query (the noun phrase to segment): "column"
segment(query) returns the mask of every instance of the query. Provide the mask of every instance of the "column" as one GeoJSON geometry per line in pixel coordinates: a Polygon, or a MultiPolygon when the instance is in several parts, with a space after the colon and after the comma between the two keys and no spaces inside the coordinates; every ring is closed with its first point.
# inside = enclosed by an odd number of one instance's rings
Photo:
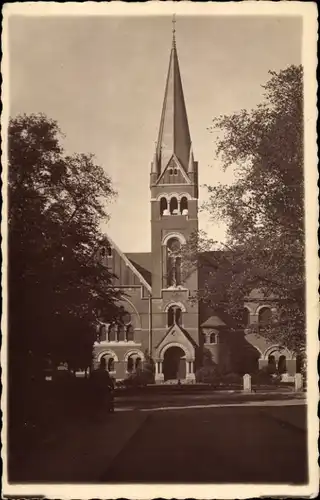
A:
{"type": "Polygon", "coordinates": [[[258,316],[254,311],[254,313],[250,311],[249,316],[249,325],[257,325],[258,323],[258,316]]]}
{"type": "Polygon", "coordinates": [[[186,373],[186,380],[191,383],[194,383],[195,381],[194,366],[194,362],[192,359],[191,361],[187,361],[186,364],[187,368],[186,373]]]}
{"type": "Polygon", "coordinates": [[[106,324],[106,341],[109,342],[109,336],[110,324],[106,324]]]}
{"type": "Polygon", "coordinates": [[[158,384],[163,382],[164,380],[164,376],[162,372],[162,365],[163,361],[161,360],[156,360],[155,365],[155,382],[158,383],[158,384]]]}
{"type": "Polygon", "coordinates": [[[190,362],[187,360],[185,361],[186,365],[186,378],[187,378],[190,372],[190,362]]]}
{"type": "Polygon", "coordinates": [[[163,244],[161,248],[162,248],[162,265],[161,263],[162,270],[161,288],[165,288],[168,286],[167,269],[167,249],[166,245],[163,244]]]}
{"type": "Polygon", "coordinates": [[[119,340],[118,335],[119,329],[118,331],[118,326],[116,323],[114,326],[114,338],[116,342],[119,340]]]}

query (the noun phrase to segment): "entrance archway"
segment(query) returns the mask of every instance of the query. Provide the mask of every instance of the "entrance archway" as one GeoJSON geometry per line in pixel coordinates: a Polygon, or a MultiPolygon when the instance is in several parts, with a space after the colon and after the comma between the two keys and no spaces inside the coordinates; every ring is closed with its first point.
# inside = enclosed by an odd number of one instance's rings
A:
{"type": "Polygon", "coordinates": [[[168,348],[164,354],[163,365],[163,369],[164,381],[169,380],[178,379],[182,380],[186,378],[186,357],[185,353],[182,348],[175,346],[171,346],[173,347],[168,348]]]}

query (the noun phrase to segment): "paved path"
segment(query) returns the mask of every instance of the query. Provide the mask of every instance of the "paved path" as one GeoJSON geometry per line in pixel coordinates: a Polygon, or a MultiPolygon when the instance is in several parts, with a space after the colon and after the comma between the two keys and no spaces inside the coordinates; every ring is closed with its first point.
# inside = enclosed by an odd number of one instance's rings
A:
{"type": "Polygon", "coordinates": [[[305,404],[305,393],[299,393],[289,392],[281,393],[277,392],[257,393],[253,393],[233,392],[229,393],[220,391],[196,394],[185,394],[178,391],[172,394],[148,394],[148,396],[138,395],[116,396],[116,410],[123,411],[139,409],[150,409],[192,406],[226,405],[255,403],[259,404],[271,404],[273,403],[283,405],[296,403],[297,404],[305,404]]]}
{"type": "Polygon", "coordinates": [[[266,407],[232,407],[165,411],[144,413],[149,417],[100,478],[102,482],[182,482],[241,483],[245,482],[256,483],[281,483],[304,484],[307,480],[307,447],[305,427],[306,407],[301,405],[283,408],[277,413],[278,408],[273,407],[271,412],[266,407]],[[291,420],[294,414],[295,422],[291,420]]]}
{"type": "Polygon", "coordinates": [[[169,412],[162,407],[139,408],[143,411],[121,411],[92,420],[77,422],[60,430],[55,430],[40,447],[28,446],[26,450],[21,446],[22,455],[10,454],[11,471],[10,480],[14,482],[106,482],[187,481],[231,482],[302,481],[306,476],[306,425],[304,400],[281,401],[277,400],[265,401],[230,402],[227,406],[222,403],[207,405],[197,404],[196,408],[185,407],[178,409],[171,404],[169,412]]]}
{"type": "Polygon", "coordinates": [[[75,423],[73,427],[69,427],[51,436],[39,447],[33,449],[31,445],[21,456],[11,457],[9,481],[14,482],[27,482],[31,483],[44,482],[50,483],[55,482],[90,482],[98,481],[102,472],[133,436],[146,419],[147,415],[141,412],[111,414],[93,419],[87,422],[75,423]]]}

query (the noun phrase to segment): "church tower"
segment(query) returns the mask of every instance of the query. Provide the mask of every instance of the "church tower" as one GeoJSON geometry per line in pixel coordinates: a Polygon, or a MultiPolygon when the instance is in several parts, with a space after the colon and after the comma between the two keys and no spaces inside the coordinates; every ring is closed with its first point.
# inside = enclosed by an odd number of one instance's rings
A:
{"type": "Polygon", "coordinates": [[[194,160],[180,71],[174,30],[158,136],[150,176],[151,204],[152,298],[152,318],[153,354],[156,361],[156,376],[159,380],[168,378],[170,374],[166,374],[166,351],[169,356],[170,346],[180,348],[180,362],[182,373],[174,375],[173,361],[171,364],[172,378],[192,378],[194,373],[194,363],[199,341],[198,314],[198,305],[190,299],[198,288],[197,270],[186,273],[183,265],[181,247],[187,242],[190,235],[198,230],[198,165],[194,160]]]}

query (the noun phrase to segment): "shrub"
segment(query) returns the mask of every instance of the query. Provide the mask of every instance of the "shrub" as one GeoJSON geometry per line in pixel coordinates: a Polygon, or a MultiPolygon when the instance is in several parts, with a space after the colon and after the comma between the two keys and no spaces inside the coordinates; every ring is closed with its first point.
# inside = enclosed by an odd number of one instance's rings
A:
{"type": "Polygon", "coordinates": [[[121,389],[125,388],[125,381],[123,380],[119,380],[115,382],[115,388],[117,389],[121,389]]]}
{"type": "Polygon", "coordinates": [[[242,379],[241,375],[234,373],[228,373],[221,377],[220,383],[228,385],[233,384],[240,384],[242,383],[242,379]]]}
{"type": "Polygon", "coordinates": [[[201,383],[217,384],[219,381],[219,375],[218,370],[216,365],[211,365],[209,366],[204,366],[197,370],[196,373],[196,382],[201,383]]]}
{"type": "Polygon", "coordinates": [[[275,385],[276,385],[281,382],[281,375],[276,372],[268,366],[266,366],[259,370],[253,377],[252,382],[256,384],[275,385]]]}
{"type": "Polygon", "coordinates": [[[137,371],[130,374],[123,382],[125,386],[130,387],[139,387],[154,383],[154,376],[152,372],[143,368],[144,369],[137,369],[137,371]]]}

